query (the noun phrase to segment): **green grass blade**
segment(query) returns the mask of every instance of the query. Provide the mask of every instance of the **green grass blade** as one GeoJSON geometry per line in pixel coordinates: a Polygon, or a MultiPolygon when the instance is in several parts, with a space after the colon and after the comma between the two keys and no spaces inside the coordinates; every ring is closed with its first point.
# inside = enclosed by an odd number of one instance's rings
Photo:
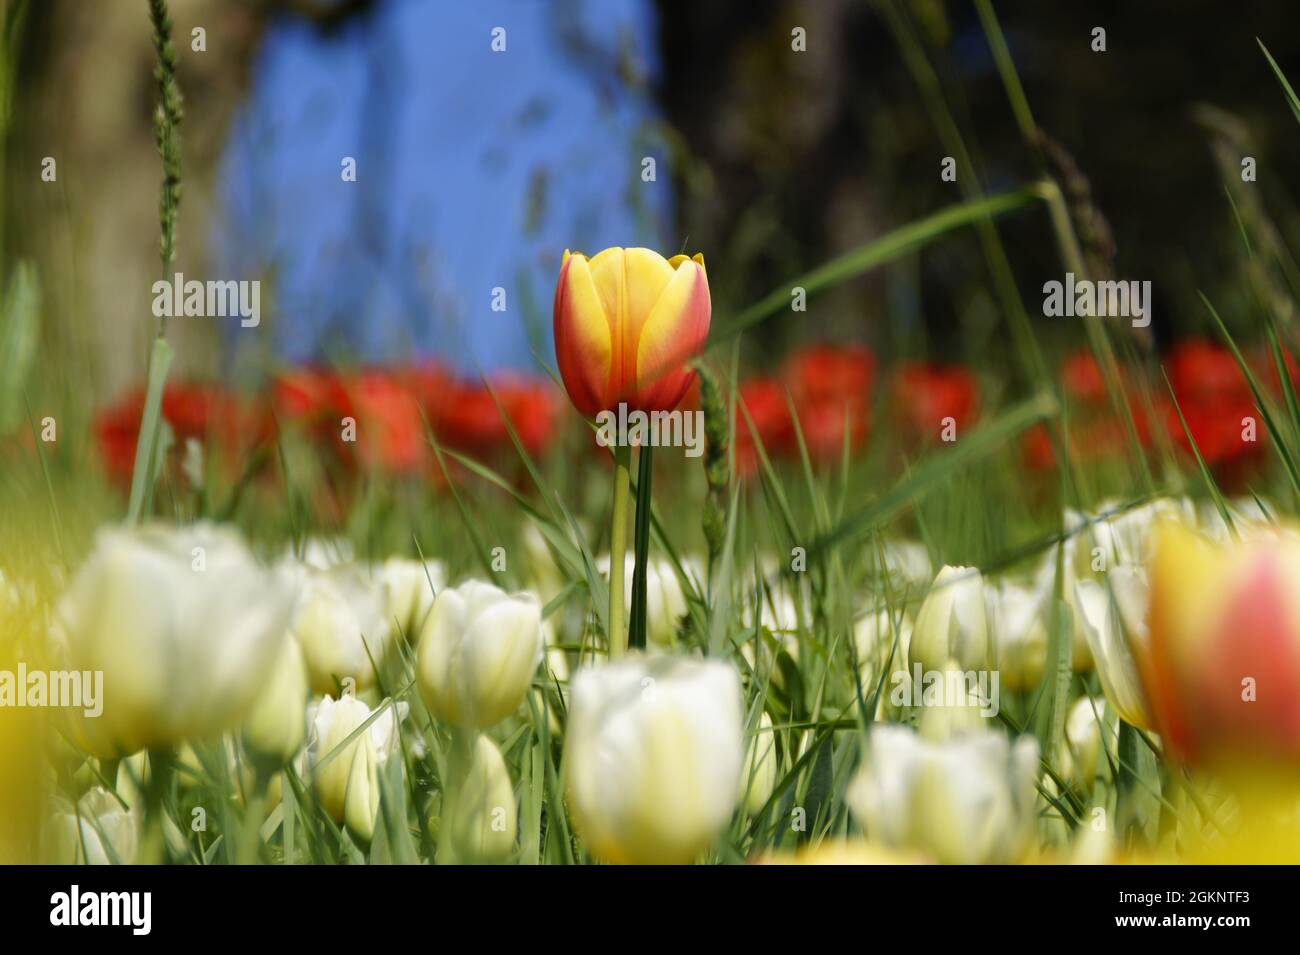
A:
{"type": "Polygon", "coordinates": [[[1033,184],[977,200],[957,203],[892,231],[781,285],[728,322],[715,325],[709,341],[710,346],[719,343],[789,306],[792,287],[802,287],[809,296],[840,284],[875,268],[929,245],[955,229],[1022,209],[1044,198],[1041,186],[1033,184]]]}

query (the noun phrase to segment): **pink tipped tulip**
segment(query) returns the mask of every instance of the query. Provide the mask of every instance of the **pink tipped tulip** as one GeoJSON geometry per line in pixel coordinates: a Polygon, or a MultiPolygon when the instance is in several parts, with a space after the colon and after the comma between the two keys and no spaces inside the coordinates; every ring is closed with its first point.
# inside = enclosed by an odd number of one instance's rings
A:
{"type": "Polygon", "coordinates": [[[709,289],[702,255],[677,255],[668,260],[650,249],[614,247],[591,257],[565,251],[554,302],[554,337],[559,370],[571,400],[577,409],[592,419],[603,410],[615,411],[621,402],[631,411],[670,411],[681,401],[695,378],[687,362],[701,351],[709,329],[711,310],[709,289]]]}
{"type": "Polygon", "coordinates": [[[1162,737],[1183,760],[1199,762],[1259,762],[1300,767],[1300,537],[1289,531],[1251,531],[1238,543],[1221,546],[1178,524],[1160,526],[1151,567],[1150,644],[1138,660],[1148,703],[1162,737]]]}

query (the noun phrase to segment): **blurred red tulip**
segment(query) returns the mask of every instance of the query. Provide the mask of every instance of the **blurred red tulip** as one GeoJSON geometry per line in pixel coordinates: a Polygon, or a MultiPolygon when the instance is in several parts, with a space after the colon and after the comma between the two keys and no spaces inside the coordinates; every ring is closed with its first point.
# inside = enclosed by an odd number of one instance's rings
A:
{"type": "Polygon", "coordinates": [[[1265,431],[1262,419],[1247,381],[1231,352],[1227,348],[1203,339],[1179,342],[1170,352],[1164,365],[1177,402],[1177,409],[1170,401],[1165,408],[1165,426],[1175,444],[1190,453],[1189,431],[1201,455],[1209,465],[1229,469],[1256,457],[1263,449],[1265,431]],[[1186,431],[1179,417],[1178,410],[1186,421],[1186,431]]]}
{"type": "Polygon", "coordinates": [[[1180,403],[1204,399],[1213,400],[1226,395],[1249,394],[1248,385],[1230,350],[1207,339],[1188,339],[1179,342],[1169,351],[1164,363],[1170,383],[1180,403]]]}
{"type": "Polygon", "coordinates": [[[1078,351],[1066,357],[1060,367],[1060,378],[1066,394],[1075,400],[1085,404],[1100,404],[1106,400],[1107,391],[1102,371],[1091,351],[1078,351]]]}
{"type": "Polygon", "coordinates": [[[815,460],[836,460],[842,455],[846,432],[850,449],[858,449],[868,436],[870,421],[870,398],[875,372],[875,357],[869,349],[861,345],[840,346],[824,344],[803,349],[788,360],[784,370],[784,377],[794,402],[799,430],[802,434],[810,456],[815,460]]]}
{"type": "Polygon", "coordinates": [[[332,370],[307,366],[282,370],[272,380],[272,400],[275,413],[283,419],[307,426],[325,423],[336,429],[340,419],[353,411],[341,375],[332,370]]]}
{"type": "Polygon", "coordinates": [[[873,385],[876,365],[874,354],[865,346],[858,344],[838,345],[820,344],[805,348],[794,354],[785,365],[784,376],[798,407],[802,404],[824,401],[843,402],[847,400],[868,403],[873,385]]]}
{"type": "Polygon", "coordinates": [[[757,471],[759,460],[755,432],[769,458],[788,454],[793,445],[793,429],[785,387],[777,380],[769,377],[757,377],[744,382],[737,391],[738,407],[735,420],[735,457],[737,473],[743,477],[757,471]],[[738,408],[742,404],[749,416],[749,422],[738,408]]]}
{"type": "Polygon", "coordinates": [[[893,410],[905,437],[919,437],[926,441],[938,438],[947,418],[951,418],[959,432],[974,420],[978,405],[978,382],[971,372],[961,366],[921,363],[905,363],[897,368],[894,374],[893,397],[893,410]]]}
{"type": "MultiPolygon", "coordinates": [[[[172,431],[177,453],[181,452],[189,439],[197,440],[235,470],[243,467],[247,455],[269,436],[268,421],[258,410],[216,384],[178,381],[165,385],[160,411],[172,431]]],[[[108,474],[116,482],[129,483],[132,475],[136,448],[145,400],[145,389],[138,387],[97,413],[94,424],[96,440],[108,474]]]]}
{"type": "Polygon", "coordinates": [[[501,453],[513,454],[513,446],[502,414],[507,415],[521,443],[531,456],[541,455],[549,446],[554,435],[558,414],[557,396],[549,381],[517,375],[502,375],[493,379],[491,391],[484,383],[461,383],[455,386],[448,399],[442,405],[436,427],[439,442],[475,457],[486,457],[501,453]]]}
{"type": "Polygon", "coordinates": [[[397,474],[416,474],[425,467],[430,452],[419,404],[410,383],[402,380],[400,373],[380,370],[368,370],[360,373],[347,382],[345,386],[356,425],[356,446],[364,463],[397,474]]]}

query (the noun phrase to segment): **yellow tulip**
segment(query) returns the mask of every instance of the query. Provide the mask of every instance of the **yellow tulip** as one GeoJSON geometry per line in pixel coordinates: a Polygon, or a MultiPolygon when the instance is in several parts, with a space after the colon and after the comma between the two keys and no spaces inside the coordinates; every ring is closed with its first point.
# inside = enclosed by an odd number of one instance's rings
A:
{"type": "Polygon", "coordinates": [[[608,248],[591,258],[565,251],[554,301],[554,334],[558,368],[573,405],[589,418],[626,402],[629,411],[670,411],[678,404],[694,381],[694,372],[685,365],[702,347],[710,325],[711,303],[703,256],[677,255],[668,260],[648,248],[608,248]]]}

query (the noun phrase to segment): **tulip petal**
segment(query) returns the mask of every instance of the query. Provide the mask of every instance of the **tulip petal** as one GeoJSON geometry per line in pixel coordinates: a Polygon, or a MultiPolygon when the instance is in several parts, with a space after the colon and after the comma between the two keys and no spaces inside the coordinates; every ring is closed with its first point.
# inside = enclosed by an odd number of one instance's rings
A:
{"type": "Polygon", "coordinates": [[[680,265],[647,317],[641,329],[636,352],[636,378],[640,405],[650,410],[672,410],[689,389],[694,374],[681,366],[701,349],[707,335],[711,316],[711,304],[707,280],[702,266],[694,261],[680,265]]]}
{"type": "Polygon", "coordinates": [[[1186,685],[1186,674],[1180,671],[1179,660],[1196,660],[1204,653],[1212,622],[1220,617],[1222,606],[1220,579],[1226,559],[1206,538],[1176,522],[1166,522],[1157,526],[1155,533],[1155,550],[1150,566],[1151,600],[1149,614],[1150,643],[1148,655],[1138,661],[1151,712],[1162,735],[1180,752],[1190,756],[1192,745],[1191,728],[1179,702],[1179,685],[1186,685]]]}
{"type": "Polygon", "coordinates": [[[608,314],[602,305],[588,260],[579,254],[566,255],[557,286],[554,307],[554,339],[559,370],[573,404],[585,415],[594,416],[606,402],[611,376],[613,344],[608,314]]]}

